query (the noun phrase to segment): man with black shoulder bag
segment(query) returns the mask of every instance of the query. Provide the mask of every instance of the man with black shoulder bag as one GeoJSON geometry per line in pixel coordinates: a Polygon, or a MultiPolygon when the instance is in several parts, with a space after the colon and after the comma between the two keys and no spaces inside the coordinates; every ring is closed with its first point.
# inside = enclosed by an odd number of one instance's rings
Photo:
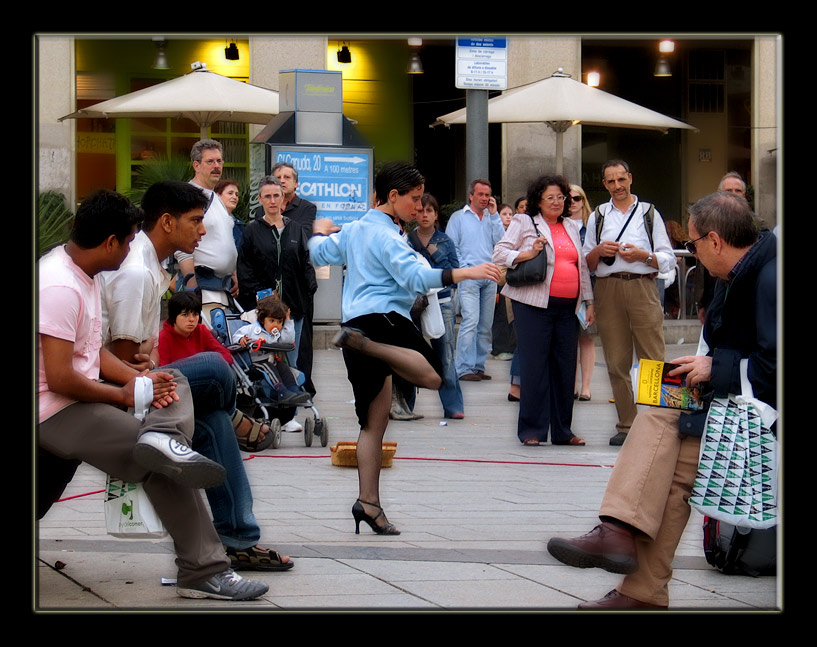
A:
{"type": "Polygon", "coordinates": [[[640,359],[664,360],[665,350],[663,328],[664,319],[656,282],[659,273],[669,273],[677,263],[660,214],[652,205],[641,201],[631,191],[632,175],[626,162],[622,160],[610,160],[602,166],[603,183],[611,196],[611,201],[600,206],[589,216],[583,249],[588,267],[597,276],[594,288],[596,319],[618,415],[615,434],[610,440],[610,445],[623,445],[637,412],[633,396],[630,374],[634,353],[640,359]]]}

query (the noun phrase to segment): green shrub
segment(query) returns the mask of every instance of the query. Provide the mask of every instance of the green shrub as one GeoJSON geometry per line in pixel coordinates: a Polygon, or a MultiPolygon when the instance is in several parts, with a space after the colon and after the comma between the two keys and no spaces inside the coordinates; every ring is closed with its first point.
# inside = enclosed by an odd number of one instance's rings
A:
{"type": "Polygon", "coordinates": [[[39,194],[38,205],[38,230],[37,234],[38,242],[38,258],[54,247],[67,241],[74,215],[72,211],[66,206],[66,197],[57,191],[47,191],[39,194]]]}
{"type": "Polygon", "coordinates": [[[186,182],[190,180],[194,174],[192,164],[188,158],[178,156],[169,159],[163,158],[148,161],[137,167],[137,171],[130,190],[122,192],[125,196],[138,205],[147,189],[156,182],[168,180],[186,182]]]}

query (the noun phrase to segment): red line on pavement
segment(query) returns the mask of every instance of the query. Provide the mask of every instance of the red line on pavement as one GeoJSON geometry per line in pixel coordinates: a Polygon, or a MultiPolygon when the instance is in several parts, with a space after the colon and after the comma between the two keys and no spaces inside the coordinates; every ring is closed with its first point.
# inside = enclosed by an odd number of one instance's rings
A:
{"type": "MultiPolygon", "coordinates": [[[[521,461],[478,459],[446,458],[412,457],[399,457],[395,456],[393,460],[409,460],[428,461],[451,462],[463,462],[497,464],[541,465],[550,466],[612,468],[614,465],[602,464],[584,464],[553,462],[529,461],[521,461]]],[[[328,455],[264,455],[252,454],[243,460],[250,460],[256,458],[300,458],[319,459],[332,458],[328,455]]],[[[105,490],[94,491],[62,498],[56,502],[60,502],[104,492],[105,490]]]]}

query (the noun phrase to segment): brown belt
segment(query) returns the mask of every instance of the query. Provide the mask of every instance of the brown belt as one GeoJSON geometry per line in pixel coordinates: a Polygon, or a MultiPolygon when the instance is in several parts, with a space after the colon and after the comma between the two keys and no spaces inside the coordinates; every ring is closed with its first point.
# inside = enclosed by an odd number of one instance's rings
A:
{"type": "Polygon", "coordinates": [[[650,279],[654,279],[657,277],[657,273],[645,274],[622,272],[618,272],[602,277],[596,277],[597,279],[606,278],[617,278],[623,280],[631,280],[648,278],[650,279]]]}

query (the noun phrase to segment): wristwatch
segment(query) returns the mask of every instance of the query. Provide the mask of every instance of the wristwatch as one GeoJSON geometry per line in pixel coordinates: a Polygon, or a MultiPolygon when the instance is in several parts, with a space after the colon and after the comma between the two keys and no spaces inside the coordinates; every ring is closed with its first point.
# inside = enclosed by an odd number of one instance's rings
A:
{"type": "Polygon", "coordinates": [[[648,265],[651,265],[653,260],[653,255],[654,254],[650,253],[644,262],[648,265]]]}

